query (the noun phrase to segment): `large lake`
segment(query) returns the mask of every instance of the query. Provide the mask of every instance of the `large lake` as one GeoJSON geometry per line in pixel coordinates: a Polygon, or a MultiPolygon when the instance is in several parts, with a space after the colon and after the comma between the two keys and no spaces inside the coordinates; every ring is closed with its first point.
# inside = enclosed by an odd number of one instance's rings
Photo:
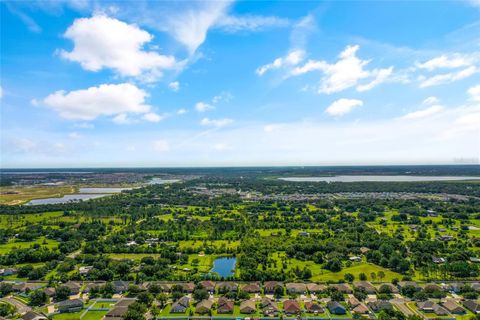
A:
{"type": "Polygon", "coordinates": [[[77,202],[81,200],[87,200],[106,196],[109,194],[72,194],[68,195],[64,195],[63,197],[57,198],[33,199],[25,205],[32,205],[53,204],[58,204],[72,202],[77,202]]]}
{"type": "Polygon", "coordinates": [[[81,200],[88,200],[102,197],[110,195],[115,193],[119,193],[125,190],[131,190],[131,188],[115,188],[111,187],[103,188],[94,188],[86,187],[84,188],[80,188],[78,194],[73,194],[65,195],[62,197],[53,198],[37,199],[32,200],[26,204],[29,205],[55,204],[57,204],[72,202],[77,202],[81,200]]]}
{"type": "Polygon", "coordinates": [[[296,182],[407,182],[430,181],[446,181],[469,180],[480,180],[480,176],[475,177],[467,176],[421,176],[399,175],[341,175],[337,176],[311,177],[291,177],[279,178],[280,180],[296,182]]]}
{"type": "Polygon", "coordinates": [[[234,275],[234,271],[236,263],[236,258],[234,257],[223,257],[215,259],[211,272],[218,273],[220,276],[225,278],[234,275]]]}
{"type": "Polygon", "coordinates": [[[179,182],[182,180],[178,179],[170,179],[156,178],[152,178],[149,182],[149,184],[165,184],[179,182]]]}

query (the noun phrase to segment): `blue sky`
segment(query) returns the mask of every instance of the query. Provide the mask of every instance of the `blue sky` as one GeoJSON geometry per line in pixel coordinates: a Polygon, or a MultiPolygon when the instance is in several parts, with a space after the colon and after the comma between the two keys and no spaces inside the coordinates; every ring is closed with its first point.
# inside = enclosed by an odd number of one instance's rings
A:
{"type": "Polygon", "coordinates": [[[72,1],[1,1],[1,167],[160,166],[380,164],[477,163],[480,156],[480,3],[476,1],[369,1],[342,1],[294,2],[280,1],[212,2],[122,1],[118,2],[76,0],[72,1]]]}

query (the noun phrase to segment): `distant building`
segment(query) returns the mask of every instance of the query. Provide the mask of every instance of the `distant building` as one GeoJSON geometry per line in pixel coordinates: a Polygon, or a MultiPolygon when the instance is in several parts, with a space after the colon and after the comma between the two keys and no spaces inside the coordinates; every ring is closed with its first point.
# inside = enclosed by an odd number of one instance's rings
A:
{"type": "Polygon", "coordinates": [[[82,300],[80,299],[72,299],[70,300],[65,300],[58,303],[58,310],[60,313],[73,312],[77,312],[82,310],[84,304],[82,300]]]}
{"type": "Polygon", "coordinates": [[[173,313],[185,313],[186,311],[189,307],[189,298],[185,296],[184,296],[172,304],[172,306],[170,312],[173,313]]]}

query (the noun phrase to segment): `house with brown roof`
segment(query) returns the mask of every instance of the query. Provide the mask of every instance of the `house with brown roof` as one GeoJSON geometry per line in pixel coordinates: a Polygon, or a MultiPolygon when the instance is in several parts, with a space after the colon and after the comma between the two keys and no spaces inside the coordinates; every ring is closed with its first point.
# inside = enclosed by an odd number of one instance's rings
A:
{"type": "Polygon", "coordinates": [[[197,303],[195,310],[196,313],[203,314],[209,313],[212,309],[213,303],[213,301],[208,299],[205,299],[197,303]]]}
{"type": "Polygon", "coordinates": [[[361,304],[361,302],[355,297],[353,296],[349,298],[348,301],[347,301],[350,308],[353,308],[361,304]]]}
{"type": "Polygon", "coordinates": [[[320,293],[325,291],[329,288],[327,286],[314,283],[308,283],[307,285],[306,283],[307,290],[311,293],[320,293]]]}
{"type": "Polygon", "coordinates": [[[306,312],[311,313],[323,313],[325,312],[322,306],[316,302],[314,301],[306,301],[304,304],[306,312]]]}
{"type": "Polygon", "coordinates": [[[200,281],[200,284],[210,293],[214,293],[215,291],[215,282],[207,280],[203,280],[205,281],[200,281]]]}
{"type": "Polygon", "coordinates": [[[217,305],[218,305],[217,309],[217,313],[222,314],[229,314],[233,313],[234,309],[234,301],[230,300],[225,297],[220,297],[218,300],[217,305]]]}
{"type": "Polygon", "coordinates": [[[263,314],[269,316],[274,316],[278,314],[279,310],[277,304],[272,300],[266,297],[264,297],[261,302],[261,306],[263,314]]]}
{"type": "Polygon", "coordinates": [[[24,320],[45,320],[48,318],[42,314],[33,311],[29,311],[23,315],[22,318],[24,320]]]}
{"type": "Polygon", "coordinates": [[[241,290],[250,293],[259,293],[261,292],[261,288],[259,284],[260,283],[254,282],[256,283],[250,283],[243,286],[241,290]]]}
{"type": "Polygon", "coordinates": [[[379,312],[383,310],[393,310],[393,307],[391,303],[387,301],[383,301],[380,300],[376,301],[368,302],[367,305],[371,310],[375,312],[379,312]]]}
{"type": "Polygon", "coordinates": [[[263,289],[264,287],[264,293],[267,294],[273,294],[275,290],[276,287],[280,287],[283,288],[283,284],[282,282],[274,281],[266,281],[264,284],[263,289]]]}
{"type": "Polygon", "coordinates": [[[365,281],[354,282],[354,288],[360,291],[362,291],[368,294],[374,294],[376,291],[375,287],[369,282],[365,281]]]}
{"type": "Polygon", "coordinates": [[[196,286],[195,285],[193,282],[187,282],[182,284],[182,289],[183,287],[184,292],[188,293],[192,293],[195,289],[196,286]]]}
{"type": "Polygon", "coordinates": [[[48,287],[43,290],[48,297],[52,297],[55,296],[56,292],[56,289],[52,287],[48,287]]]}
{"type": "Polygon", "coordinates": [[[340,292],[346,294],[351,294],[353,292],[350,286],[344,283],[340,283],[342,284],[331,284],[330,287],[335,289],[340,292]]]}
{"type": "Polygon", "coordinates": [[[234,292],[238,290],[238,284],[234,282],[229,281],[227,282],[220,282],[216,284],[216,288],[218,292],[222,293],[225,292],[234,291],[234,292]]]}
{"type": "Polygon", "coordinates": [[[464,314],[465,312],[465,310],[452,300],[450,299],[449,299],[442,303],[442,306],[448,311],[453,314],[464,314]]]}
{"type": "Polygon", "coordinates": [[[304,294],[307,292],[307,288],[305,284],[303,283],[287,283],[286,286],[287,293],[292,294],[304,294]]]}
{"type": "Polygon", "coordinates": [[[256,304],[254,300],[245,300],[240,303],[240,313],[245,314],[251,314],[256,312],[256,304]]]}
{"type": "Polygon", "coordinates": [[[362,303],[359,304],[353,308],[351,310],[353,314],[359,314],[364,315],[362,314],[367,314],[369,313],[369,309],[362,303]]]}
{"type": "Polygon", "coordinates": [[[108,319],[122,319],[124,315],[128,312],[128,306],[116,306],[107,312],[104,317],[108,319]]]}
{"type": "Polygon", "coordinates": [[[284,300],[283,306],[284,312],[287,314],[297,314],[301,313],[301,309],[299,304],[296,300],[290,299],[285,301],[284,300]]]}

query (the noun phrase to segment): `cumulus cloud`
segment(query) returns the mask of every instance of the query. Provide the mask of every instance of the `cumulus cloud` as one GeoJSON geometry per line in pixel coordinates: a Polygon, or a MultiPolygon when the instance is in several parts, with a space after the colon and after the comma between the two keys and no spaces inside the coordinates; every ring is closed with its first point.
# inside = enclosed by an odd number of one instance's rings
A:
{"type": "Polygon", "coordinates": [[[120,125],[127,124],[131,123],[132,121],[125,113],[121,113],[112,118],[112,121],[115,123],[120,125]]]}
{"type": "Polygon", "coordinates": [[[59,113],[61,117],[69,119],[92,120],[100,116],[109,116],[118,115],[117,122],[124,122],[126,118],[126,113],[145,113],[149,112],[151,107],[144,102],[148,94],[134,85],[129,83],[124,83],[120,84],[103,84],[97,87],[91,87],[86,89],[67,92],[62,90],[49,95],[42,101],[45,105],[59,113]]]}
{"type": "Polygon", "coordinates": [[[295,49],[287,54],[286,56],[277,58],[273,62],[263,65],[256,69],[257,75],[261,76],[268,71],[272,70],[279,69],[286,66],[292,66],[296,65],[301,62],[304,58],[305,52],[300,49],[295,49]]]}
{"type": "Polygon", "coordinates": [[[215,119],[203,118],[200,123],[203,127],[204,126],[219,128],[226,126],[232,123],[233,121],[232,119],[228,118],[219,119],[215,119]]]}
{"type": "Polygon", "coordinates": [[[371,74],[374,78],[371,82],[366,84],[360,85],[357,86],[357,91],[361,92],[370,90],[376,86],[384,82],[392,75],[393,71],[393,66],[390,67],[385,69],[376,69],[371,72],[371,74]]]}
{"type": "Polygon", "coordinates": [[[151,112],[144,114],[142,118],[143,119],[150,122],[160,122],[164,117],[155,113],[151,112]]]}
{"type": "Polygon", "coordinates": [[[124,22],[104,15],[99,14],[88,18],[76,19],[72,25],[68,28],[64,35],[68,39],[73,40],[74,46],[72,51],[61,50],[60,55],[65,59],[79,63],[85,69],[91,71],[98,71],[108,67],[121,76],[138,77],[149,82],[153,81],[162,75],[162,70],[178,68],[179,64],[173,56],[162,55],[155,51],[147,51],[143,49],[144,45],[151,42],[153,38],[151,34],[135,25],[124,22]]]}
{"type": "Polygon", "coordinates": [[[188,111],[186,109],[182,108],[176,111],[177,115],[182,115],[187,113],[188,111]]]}
{"type": "Polygon", "coordinates": [[[201,112],[205,112],[209,110],[215,109],[216,108],[212,105],[204,102],[197,102],[195,105],[195,107],[196,111],[201,112]]]}
{"type": "Polygon", "coordinates": [[[480,85],[477,85],[470,88],[469,88],[467,92],[470,98],[470,100],[478,102],[480,102],[480,85]]]}
{"type": "Polygon", "coordinates": [[[341,116],[346,114],[350,112],[355,108],[359,107],[363,105],[363,101],[355,99],[346,99],[342,98],[332,103],[332,104],[324,111],[330,115],[335,116],[341,116]]]}
{"type": "Polygon", "coordinates": [[[423,118],[431,116],[437,114],[445,109],[443,108],[445,107],[438,105],[433,105],[429,107],[424,109],[413,112],[407,114],[402,117],[404,119],[411,119],[411,120],[423,118]]]}
{"type": "Polygon", "coordinates": [[[177,92],[179,91],[180,87],[180,83],[177,81],[173,81],[175,82],[170,82],[168,85],[168,86],[172,91],[177,92]]]}

